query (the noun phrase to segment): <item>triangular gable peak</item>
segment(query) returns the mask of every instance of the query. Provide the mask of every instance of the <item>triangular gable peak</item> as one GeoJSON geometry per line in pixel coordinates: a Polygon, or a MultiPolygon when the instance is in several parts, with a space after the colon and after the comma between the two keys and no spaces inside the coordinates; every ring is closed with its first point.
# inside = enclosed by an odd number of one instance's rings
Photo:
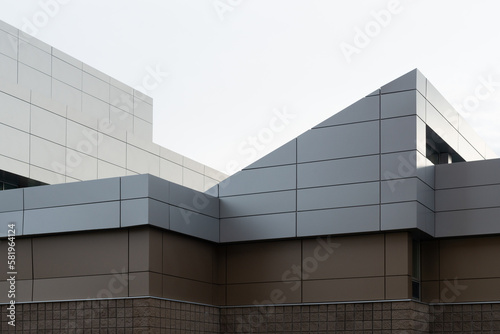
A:
{"type": "Polygon", "coordinates": [[[430,235],[434,234],[434,164],[479,160],[495,157],[486,145],[458,113],[422,74],[416,69],[387,84],[324,121],[226,180],[218,186],[221,199],[221,242],[251,240],[408,229],[416,229],[430,235]]]}

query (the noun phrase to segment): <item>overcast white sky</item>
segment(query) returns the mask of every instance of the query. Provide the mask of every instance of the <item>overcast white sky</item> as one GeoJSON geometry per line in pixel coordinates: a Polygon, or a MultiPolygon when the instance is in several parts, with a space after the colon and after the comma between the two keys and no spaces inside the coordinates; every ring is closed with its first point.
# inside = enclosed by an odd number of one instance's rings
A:
{"type": "Polygon", "coordinates": [[[500,156],[500,25],[498,0],[349,0],[64,0],[0,0],[0,18],[117,79],[137,88],[147,88],[147,93],[154,98],[154,142],[229,174],[235,171],[227,166],[237,164],[240,169],[386,83],[417,67],[461,113],[500,156]],[[142,85],[151,72],[157,72],[157,85],[142,85]]]}

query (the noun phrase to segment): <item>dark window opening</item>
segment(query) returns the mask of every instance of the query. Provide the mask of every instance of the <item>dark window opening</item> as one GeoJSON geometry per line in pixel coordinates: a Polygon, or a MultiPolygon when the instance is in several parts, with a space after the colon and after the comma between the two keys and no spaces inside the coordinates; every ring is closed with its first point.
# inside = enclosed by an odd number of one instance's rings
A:
{"type": "Polygon", "coordinates": [[[420,300],[421,295],[420,286],[421,275],[420,270],[421,266],[420,253],[420,242],[414,239],[412,242],[412,299],[420,300]]]}
{"type": "Polygon", "coordinates": [[[426,126],[426,157],[434,164],[440,164],[460,162],[466,161],[454,150],[437,134],[433,131],[430,127],[426,126]]]}
{"type": "Polygon", "coordinates": [[[419,300],[420,300],[420,282],[412,280],[412,299],[419,300]]]}
{"type": "Polygon", "coordinates": [[[44,185],[44,183],[34,180],[15,174],[6,171],[0,170],[0,190],[7,190],[27,187],[44,185]]]}

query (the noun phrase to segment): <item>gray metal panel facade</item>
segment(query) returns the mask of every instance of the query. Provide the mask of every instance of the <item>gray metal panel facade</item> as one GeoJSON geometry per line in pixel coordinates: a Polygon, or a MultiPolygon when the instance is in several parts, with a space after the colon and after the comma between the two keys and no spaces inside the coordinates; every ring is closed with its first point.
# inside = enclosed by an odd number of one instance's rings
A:
{"type": "MultiPolygon", "coordinates": [[[[444,211],[463,210],[483,208],[500,207],[500,184],[496,184],[494,185],[478,186],[461,188],[438,190],[436,192],[436,211],[444,211]]],[[[499,225],[500,223],[500,216],[499,218],[499,225]]]]}
{"type": "Polygon", "coordinates": [[[196,212],[210,216],[218,219],[219,213],[219,199],[210,195],[206,193],[202,193],[171,182],[169,190],[169,201],[168,201],[171,205],[180,207],[191,211],[196,212]]]}
{"type": "Polygon", "coordinates": [[[311,129],[297,138],[297,151],[299,163],[360,156],[375,154],[379,153],[379,121],[370,121],[359,123],[347,124],[336,126],[311,129]]]}
{"type": "Polygon", "coordinates": [[[331,160],[318,162],[299,164],[297,167],[297,180],[298,188],[303,188],[323,186],[363,182],[379,181],[379,155],[372,155],[370,156],[331,160]]]}
{"type": "Polygon", "coordinates": [[[295,213],[284,213],[282,214],[264,215],[221,219],[220,222],[221,226],[220,237],[220,242],[230,242],[258,240],[274,239],[296,237],[296,223],[295,213]]]}
{"type": "Polygon", "coordinates": [[[120,199],[120,178],[112,178],[110,179],[96,180],[63,184],[24,188],[24,205],[25,209],[31,209],[70,205],[89,203],[95,203],[109,201],[115,201],[120,199]]]}
{"type": "Polygon", "coordinates": [[[296,191],[282,191],[280,192],[274,192],[226,197],[220,198],[220,218],[241,217],[241,216],[258,215],[288,212],[296,212],[296,191]]]}
{"type": "Polygon", "coordinates": [[[149,220],[149,210],[148,206],[149,198],[140,198],[142,199],[137,199],[123,200],[121,203],[121,219],[120,223],[121,227],[140,225],[148,224],[149,220]]]}
{"type": "MultiPolygon", "coordinates": [[[[381,118],[388,118],[406,116],[413,115],[417,114],[417,98],[423,98],[419,92],[415,90],[406,91],[381,95],[381,118]]],[[[425,109],[424,114],[425,116],[425,109]]]]}
{"type": "Polygon", "coordinates": [[[297,236],[300,237],[335,234],[358,233],[379,231],[380,220],[379,219],[379,205],[373,205],[371,206],[361,206],[355,207],[324,210],[305,211],[297,213],[297,236]]]}
{"type": "Polygon", "coordinates": [[[24,189],[13,189],[7,192],[0,190],[0,213],[5,212],[23,210],[24,206],[24,189]]]}
{"type": "Polygon", "coordinates": [[[211,217],[177,207],[170,207],[170,230],[200,238],[214,242],[219,242],[219,219],[211,217]]]}
{"type": "Polygon", "coordinates": [[[387,93],[403,91],[416,89],[424,95],[426,91],[427,79],[416,69],[411,71],[394,80],[389,83],[382,86],[380,90],[382,94],[387,93]]]}
{"type": "Polygon", "coordinates": [[[500,159],[481,161],[465,162],[447,165],[436,165],[436,237],[446,237],[500,233],[500,159]]]}
{"type": "Polygon", "coordinates": [[[500,217],[500,208],[498,207],[492,208],[439,212],[436,213],[436,226],[435,237],[450,237],[476,235],[495,234],[500,233],[500,225],[499,221],[500,217]]]}
{"type": "Polygon", "coordinates": [[[394,181],[385,181],[381,182],[381,203],[391,203],[411,201],[417,201],[431,210],[434,210],[434,190],[417,178],[406,178],[401,180],[395,186],[390,183],[394,181]]]}
{"type": "Polygon", "coordinates": [[[218,242],[219,234],[219,199],[147,174],[116,178],[10,190],[0,192],[1,203],[0,223],[6,233],[8,223],[16,222],[17,235],[25,235],[80,231],[127,227],[147,224],[218,242]],[[171,225],[171,216],[178,220],[171,225]],[[182,225],[187,220],[189,224],[182,225]]]}
{"type": "Polygon", "coordinates": [[[8,230],[12,228],[9,227],[10,223],[15,225],[15,230],[16,236],[23,234],[24,211],[14,211],[4,212],[0,213],[0,226],[1,230],[0,233],[0,237],[4,237],[8,236],[8,230]]]}
{"type": "Polygon", "coordinates": [[[148,198],[140,198],[142,199],[123,200],[121,203],[121,227],[142,225],[146,225],[148,224],[166,229],[170,229],[170,216],[169,211],[170,207],[168,204],[148,198]]]}
{"type": "Polygon", "coordinates": [[[401,117],[381,120],[381,152],[386,153],[403,151],[414,150],[416,149],[417,128],[416,123],[418,119],[414,116],[408,116],[404,117],[401,117]]]}
{"type": "Polygon", "coordinates": [[[277,166],[281,165],[294,164],[297,162],[297,158],[296,149],[297,151],[296,143],[296,138],[285,144],[274,151],[255,162],[249,166],[244,169],[249,169],[267,167],[277,166]]]}
{"type": "Polygon", "coordinates": [[[353,123],[368,121],[377,120],[379,119],[380,109],[379,101],[380,97],[378,95],[366,97],[354,103],[318,125],[313,128],[325,127],[353,123]]]}
{"type": "Polygon", "coordinates": [[[381,179],[389,181],[393,188],[394,188],[397,183],[402,182],[402,179],[408,178],[417,177],[422,181],[432,188],[434,187],[434,165],[421,153],[417,151],[403,151],[405,152],[390,153],[381,155],[381,179]]]}
{"type": "Polygon", "coordinates": [[[265,192],[277,191],[295,189],[296,187],[296,165],[291,165],[289,166],[285,166],[262,168],[247,170],[243,170],[224,181],[219,184],[219,191],[220,197],[265,192]]]}
{"type": "Polygon", "coordinates": [[[369,182],[367,183],[359,183],[344,185],[311,188],[298,190],[297,197],[297,210],[301,211],[336,208],[345,207],[371,205],[379,204],[380,200],[380,195],[379,182],[369,182]]]}
{"type": "Polygon", "coordinates": [[[119,201],[107,202],[91,204],[75,205],[36,209],[24,210],[24,225],[23,234],[27,235],[47,233],[52,233],[76,231],[93,230],[115,228],[120,228],[120,204],[119,201]]]}
{"type": "Polygon", "coordinates": [[[410,229],[417,229],[431,236],[434,236],[434,212],[423,205],[416,201],[411,201],[407,202],[401,202],[381,205],[381,230],[384,231],[410,229]]]}
{"type": "Polygon", "coordinates": [[[148,224],[216,242],[231,242],[398,230],[419,230],[431,236],[454,236],[472,234],[498,233],[498,210],[500,206],[500,159],[435,166],[426,158],[426,140],[427,126],[434,131],[466,160],[482,159],[487,151],[483,142],[426,79],[415,69],[350,106],[219,184],[210,192],[202,193],[147,174],[117,178],[7,191],[0,193],[0,226],[16,219],[20,234],[37,234],[132,226],[148,224]]]}
{"type": "Polygon", "coordinates": [[[139,175],[135,175],[125,178],[121,178],[121,199],[129,199],[145,197],[155,198],[156,199],[165,202],[169,202],[169,190],[170,182],[152,175],[146,174],[139,175]]]}
{"type": "Polygon", "coordinates": [[[474,186],[496,184],[500,183],[500,159],[491,159],[493,160],[480,161],[465,163],[458,163],[447,165],[442,165],[436,166],[436,180],[435,184],[437,190],[442,189],[474,186]]]}

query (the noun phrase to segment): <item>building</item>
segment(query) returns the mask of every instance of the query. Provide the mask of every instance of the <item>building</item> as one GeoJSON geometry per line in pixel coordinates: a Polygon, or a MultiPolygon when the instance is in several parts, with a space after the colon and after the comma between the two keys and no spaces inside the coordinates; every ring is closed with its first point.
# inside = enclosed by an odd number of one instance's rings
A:
{"type": "Polygon", "coordinates": [[[4,191],[0,192],[0,255],[0,292],[2,332],[51,333],[103,332],[116,333],[334,333],[431,333],[500,332],[500,160],[420,72],[416,69],[385,85],[236,174],[229,177],[151,143],[151,99],[64,54],[2,23],[0,33],[0,70],[11,75],[0,84],[0,167],[4,191]],[[9,325],[11,277],[8,266],[8,229],[16,229],[15,248],[15,329],[9,325]]]}

